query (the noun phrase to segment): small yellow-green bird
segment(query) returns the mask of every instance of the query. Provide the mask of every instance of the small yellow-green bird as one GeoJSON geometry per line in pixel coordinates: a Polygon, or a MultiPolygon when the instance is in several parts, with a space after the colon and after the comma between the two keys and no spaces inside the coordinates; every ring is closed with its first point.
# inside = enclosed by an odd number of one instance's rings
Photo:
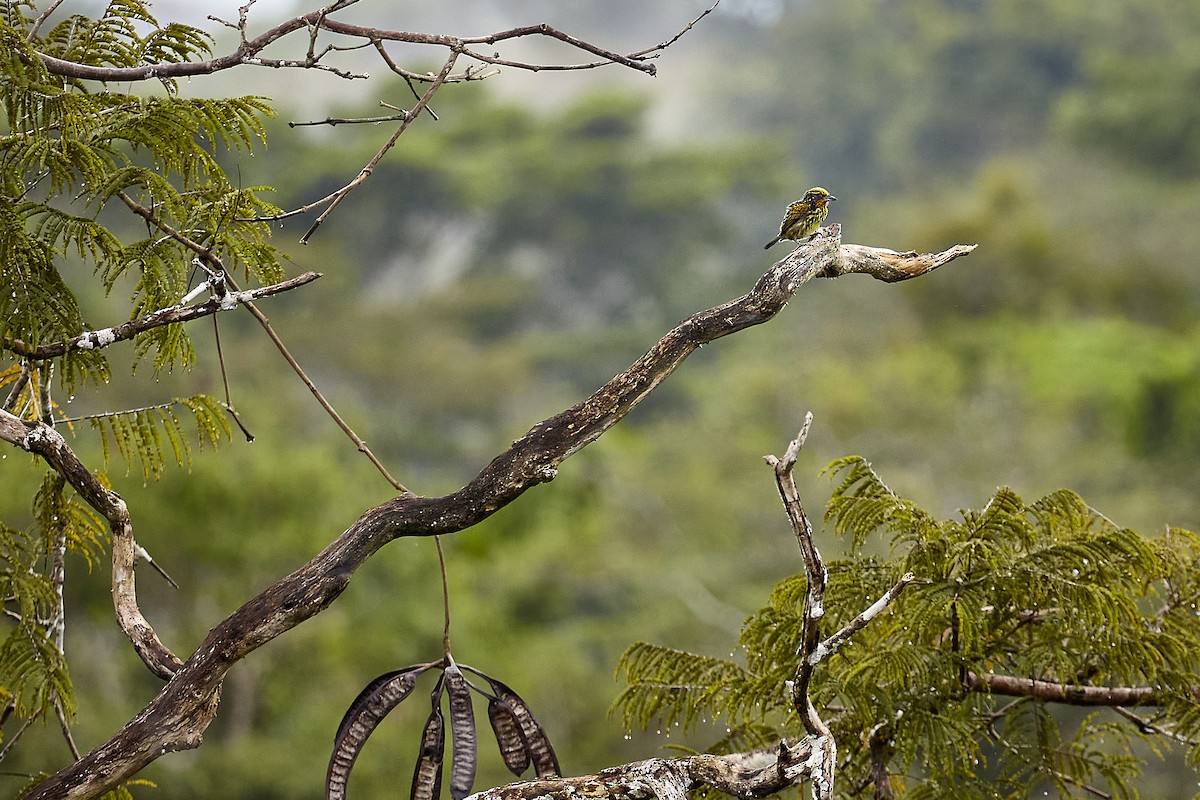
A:
{"type": "Polygon", "coordinates": [[[825,189],[818,186],[808,190],[802,199],[789,205],[777,236],[765,245],[763,249],[768,249],[783,239],[796,241],[813,237],[828,215],[828,202],[838,200],[825,189]]]}

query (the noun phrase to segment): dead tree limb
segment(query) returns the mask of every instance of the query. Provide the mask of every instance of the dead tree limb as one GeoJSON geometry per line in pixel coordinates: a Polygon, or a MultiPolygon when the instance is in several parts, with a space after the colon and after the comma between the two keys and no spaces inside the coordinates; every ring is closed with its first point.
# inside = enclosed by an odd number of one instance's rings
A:
{"type": "Polygon", "coordinates": [[[796,438],[791,441],[782,458],[770,455],[765,458],[774,470],[778,489],[794,531],[804,563],[807,586],[802,621],[801,640],[795,672],[791,684],[792,704],[803,724],[811,750],[803,771],[811,783],[814,800],[829,800],[833,795],[837,746],[830,730],[811,701],[809,687],[812,674],[820,662],[835,648],[881,612],[915,578],[912,573],[905,574],[900,581],[867,609],[859,614],[837,633],[825,640],[820,640],[820,622],[824,615],[824,598],[828,580],[828,570],[813,540],[813,529],[805,511],[792,473],[812,422],[811,411],[796,438]]]}
{"type": "MultiPolygon", "coordinates": [[[[553,479],[561,462],[601,436],[640,403],[699,346],[775,318],[803,283],[817,276],[839,274],[840,264],[862,264],[860,271],[888,281],[894,273],[871,273],[869,262],[840,244],[841,226],[832,225],[776,263],[742,297],[695,314],[679,323],[633,364],[576,405],[532,427],[460,489],[440,498],[404,493],[366,511],[320,553],[219,622],[151,702],[110,739],[33,788],[27,796],[32,800],[92,797],[127,780],[165,753],[197,747],[215,713],[224,676],[237,661],[328,607],[346,589],[355,571],[388,542],[401,537],[450,534],[475,525],[535,486],[553,479]]],[[[46,425],[1,417],[0,438],[29,451],[52,431],[46,425]]],[[[961,246],[934,256],[898,256],[908,277],[919,275],[973,249],[961,246]]],[[[84,494],[86,501],[109,502],[109,497],[84,494]]]]}
{"type": "Polygon", "coordinates": [[[763,797],[793,786],[800,775],[804,774],[812,752],[810,741],[806,738],[799,741],[783,742],[774,749],[726,755],[701,754],[675,759],[650,759],[607,769],[593,775],[522,782],[482,791],[471,796],[470,800],[534,800],[539,797],[551,800],[583,800],[587,798],[625,798],[632,800],[685,800],[688,791],[705,785],[737,797],[763,797]]]}
{"type": "MultiPolygon", "coordinates": [[[[657,67],[648,59],[677,40],[678,36],[659,45],[624,55],[578,38],[547,24],[530,25],[484,35],[466,37],[384,29],[342,22],[330,15],[353,3],[337,2],[328,7],[291,18],[253,37],[248,36],[248,5],[244,7],[237,23],[223,23],[240,31],[240,43],[230,53],[210,59],[146,64],[130,67],[117,67],[77,63],[39,52],[38,57],[51,73],[77,79],[114,83],[165,80],[210,74],[241,66],[255,66],[275,68],[323,69],[348,79],[370,77],[324,64],[323,56],[354,48],[346,46],[327,47],[317,52],[314,38],[321,32],[349,38],[367,45],[390,42],[432,46],[467,55],[477,61],[533,71],[591,69],[613,63],[653,75],[657,67]],[[595,60],[578,64],[552,64],[510,60],[470,49],[475,45],[493,45],[525,37],[539,37],[557,40],[572,48],[593,56],[595,60]],[[310,39],[307,56],[300,59],[278,59],[261,56],[264,50],[297,31],[308,31],[310,39]]],[[[402,73],[415,80],[433,79],[433,75],[402,73]]],[[[691,28],[693,21],[680,35],[691,28]]]]}
{"type": "Polygon", "coordinates": [[[83,332],[67,340],[34,346],[18,339],[0,338],[0,349],[8,350],[22,357],[35,361],[58,358],[73,350],[87,350],[103,348],[120,341],[126,341],[141,333],[164,325],[187,322],[224,311],[231,310],[256,299],[269,296],[293,289],[316,280],[322,274],[315,272],[306,272],[282,282],[241,292],[229,292],[194,305],[189,305],[183,302],[108,328],[83,332]]]}

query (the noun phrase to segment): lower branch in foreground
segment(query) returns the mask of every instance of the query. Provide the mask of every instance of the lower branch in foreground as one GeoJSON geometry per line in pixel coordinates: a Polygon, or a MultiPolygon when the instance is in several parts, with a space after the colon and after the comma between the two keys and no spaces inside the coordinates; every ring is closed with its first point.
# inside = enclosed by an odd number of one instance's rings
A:
{"type": "Polygon", "coordinates": [[[776,749],[725,755],[700,754],[676,759],[650,759],[607,769],[593,775],[521,782],[482,791],[471,796],[471,800],[575,800],[579,798],[621,798],[627,800],[684,800],[688,791],[705,786],[740,798],[759,798],[789,788],[811,773],[813,748],[808,737],[797,741],[780,743],[776,749]]]}

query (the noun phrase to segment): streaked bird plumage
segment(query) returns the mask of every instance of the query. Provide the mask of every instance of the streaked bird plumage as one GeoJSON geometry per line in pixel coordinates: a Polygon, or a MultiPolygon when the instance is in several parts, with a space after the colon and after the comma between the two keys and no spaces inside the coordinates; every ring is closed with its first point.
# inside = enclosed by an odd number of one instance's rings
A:
{"type": "Polygon", "coordinates": [[[783,239],[797,241],[813,237],[828,215],[828,202],[837,200],[825,189],[818,186],[808,190],[801,200],[791,203],[787,209],[778,235],[763,247],[768,249],[783,239]]]}

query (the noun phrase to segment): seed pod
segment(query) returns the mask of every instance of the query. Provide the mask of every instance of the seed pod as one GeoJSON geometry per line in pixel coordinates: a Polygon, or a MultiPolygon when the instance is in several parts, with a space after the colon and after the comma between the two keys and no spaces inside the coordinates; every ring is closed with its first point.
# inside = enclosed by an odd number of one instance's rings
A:
{"type": "Polygon", "coordinates": [[[431,665],[419,665],[381,675],[365,687],[351,704],[340,724],[335,739],[333,752],[327,771],[325,793],[327,800],[344,800],[350,771],[365,742],[383,718],[410,694],[419,675],[428,669],[431,665]]]}
{"type": "Polygon", "coordinates": [[[444,724],[440,706],[440,689],[434,692],[432,710],[423,731],[420,753],[414,772],[411,793],[411,800],[438,800],[441,790],[442,770],[444,750],[444,724]]]}
{"type": "Polygon", "coordinates": [[[530,763],[530,757],[524,737],[513,713],[502,701],[493,698],[489,701],[488,714],[504,763],[513,774],[518,777],[527,769],[530,763]]]}
{"type": "Polygon", "coordinates": [[[489,682],[495,695],[510,712],[517,723],[525,743],[527,752],[532,759],[536,775],[540,777],[556,777],[561,775],[559,764],[552,746],[544,730],[524,700],[505,684],[487,676],[482,676],[489,682]]]}
{"type": "Polygon", "coordinates": [[[450,787],[453,800],[461,800],[471,793],[476,771],[477,753],[475,724],[469,686],[459,667],[451,660],[444,672],[445,683],[449,704],[451,728],[453,736],[453,756],[450,787]]]}

